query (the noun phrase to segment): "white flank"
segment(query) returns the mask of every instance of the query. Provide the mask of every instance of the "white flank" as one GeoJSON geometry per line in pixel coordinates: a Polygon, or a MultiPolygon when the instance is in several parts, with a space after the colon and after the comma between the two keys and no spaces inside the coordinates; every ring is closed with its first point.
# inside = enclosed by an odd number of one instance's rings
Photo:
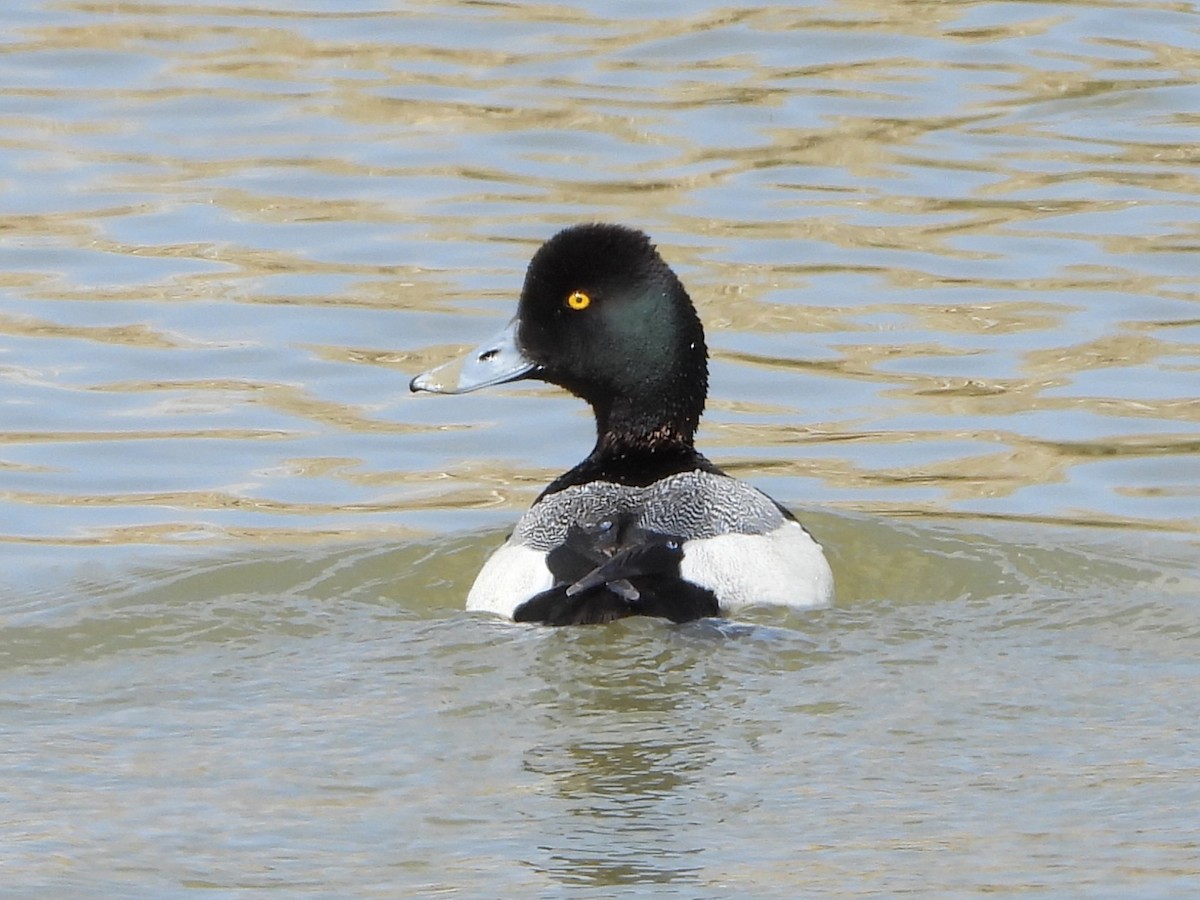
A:
{"type": "Polygon", "coordinates": [[[545,553],[523,546],[506,543],[493,553],[484,564],[468,594],[465,609],[493,612],[511,618],[518,605],[553,586],[553,578],[547,566],[545,553]]]}
{"type": "Polygon", "coordinates": [[[821,547],[797,522],[789,521],[767,535],[748,535],[732,533],[686,542],[680,570],[683,578],[714,592],[723,612],[751,605],[780,605],[798,608],[822,607],[831,604],[833,596],[833,576],[821,547]]]}

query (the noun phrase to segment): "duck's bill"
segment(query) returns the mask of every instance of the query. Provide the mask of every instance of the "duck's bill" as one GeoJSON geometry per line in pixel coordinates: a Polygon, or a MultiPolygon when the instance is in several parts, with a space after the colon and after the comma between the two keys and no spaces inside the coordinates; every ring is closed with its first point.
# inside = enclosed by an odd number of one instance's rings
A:
{"type": "Polygon", "coordinates": [[[516,336],[519,320],[514,318],[505,329],[493,338],[477,347],[462,357],[417,376],[410,383],[410,391],[446,394],[460,394],[529,377],[538,366],[523,355],[517,345],[516,336]]]}

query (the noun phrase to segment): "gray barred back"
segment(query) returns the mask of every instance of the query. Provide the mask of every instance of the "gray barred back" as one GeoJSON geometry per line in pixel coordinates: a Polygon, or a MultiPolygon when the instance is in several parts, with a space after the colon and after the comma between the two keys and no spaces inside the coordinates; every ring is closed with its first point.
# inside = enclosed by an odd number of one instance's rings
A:
{"type": "Polygon", "coordinates": [[[786,520],[779,508],[764,494],[737,479],[705,472],[694,471],[672,475],[646,487],[633,487],[604,482],[594,482],[570,487],[544,498],[530,509],[518,522],[510,541],[545,553],[562,544],[572,524],[593,530],[606,520],[628,515],[636,527],[686,540],[706,539],[725,534],[767,534],[779,528],[786,520]]]}

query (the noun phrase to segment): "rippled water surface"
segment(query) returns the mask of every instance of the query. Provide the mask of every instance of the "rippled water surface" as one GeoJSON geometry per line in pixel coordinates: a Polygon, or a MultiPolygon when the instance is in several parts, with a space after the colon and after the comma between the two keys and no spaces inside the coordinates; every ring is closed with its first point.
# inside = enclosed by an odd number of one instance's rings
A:
{"type": "Polygon", "coordinates": [[[290,896],[647,894],[694,897],[1004,892],[1082,896],[1186,896],[1200,876],[1200,11],[1191,2],[828,2],[751,6],[669,3],[17,2],[6,5],[0,52],[0,683],[3,700],[3,883],[12,895],[228,896],[275,888],[290,896]],[[592,422],[580,402],[540,385],[445,399],[407,395],[407,378],[497,330],[510,316],[528,256],[560,226],[586,220],[619,221],[646,229],[688,285],[709,331],[713,386],[699,443],[713,459],[793,507],[828,548],[839,590],[832,610],[676,626],[645,620],[586,629],[531,630],[460,611],[474,572],[541,487],[590,449],[592,422]]]}

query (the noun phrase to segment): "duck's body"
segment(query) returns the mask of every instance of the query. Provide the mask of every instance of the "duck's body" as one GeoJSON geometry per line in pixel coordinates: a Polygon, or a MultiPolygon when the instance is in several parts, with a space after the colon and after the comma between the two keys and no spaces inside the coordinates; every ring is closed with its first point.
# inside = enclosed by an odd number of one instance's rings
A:
{"type": "Polygon", "coordinates": [[[468,595],[467,608],[553,625],[596,623],[632,615],[658,615],[679,622],[722,614],[747,605],[772,604],[806,608],[827,605],[832,597],[832,575],[821,548],[794,518],[762,492],[725,474],[694,449],[693,440],[707,390],[707,357],[702,327],[684,288],[644,234],[618,226],[592,225],[565,229],[541,247],[530,265],[516,318],[499,338],[471,353],[453,385],[440,368],[413,379],[412,390],[453,394],[527,377],[561,385],[589,402],[597,416],[597,444],[588,458],[547,487],[502,546],[487,560],[468,595]]]}
{"type": "Polygon", "coordinates": [[[641,488],[597,481],[571,486],[540,499],[519,522],[507,542],[487,560],[468,595],[467,608],[499,613],[520,620],[567,624],[648,613],[681,622],[753,604],[778,604],[808,607],[827,603],[832,584],[822,550],[803,528],[762,493],[740,481],[711,471],[691,470],[670,475],[641,488]]]}

